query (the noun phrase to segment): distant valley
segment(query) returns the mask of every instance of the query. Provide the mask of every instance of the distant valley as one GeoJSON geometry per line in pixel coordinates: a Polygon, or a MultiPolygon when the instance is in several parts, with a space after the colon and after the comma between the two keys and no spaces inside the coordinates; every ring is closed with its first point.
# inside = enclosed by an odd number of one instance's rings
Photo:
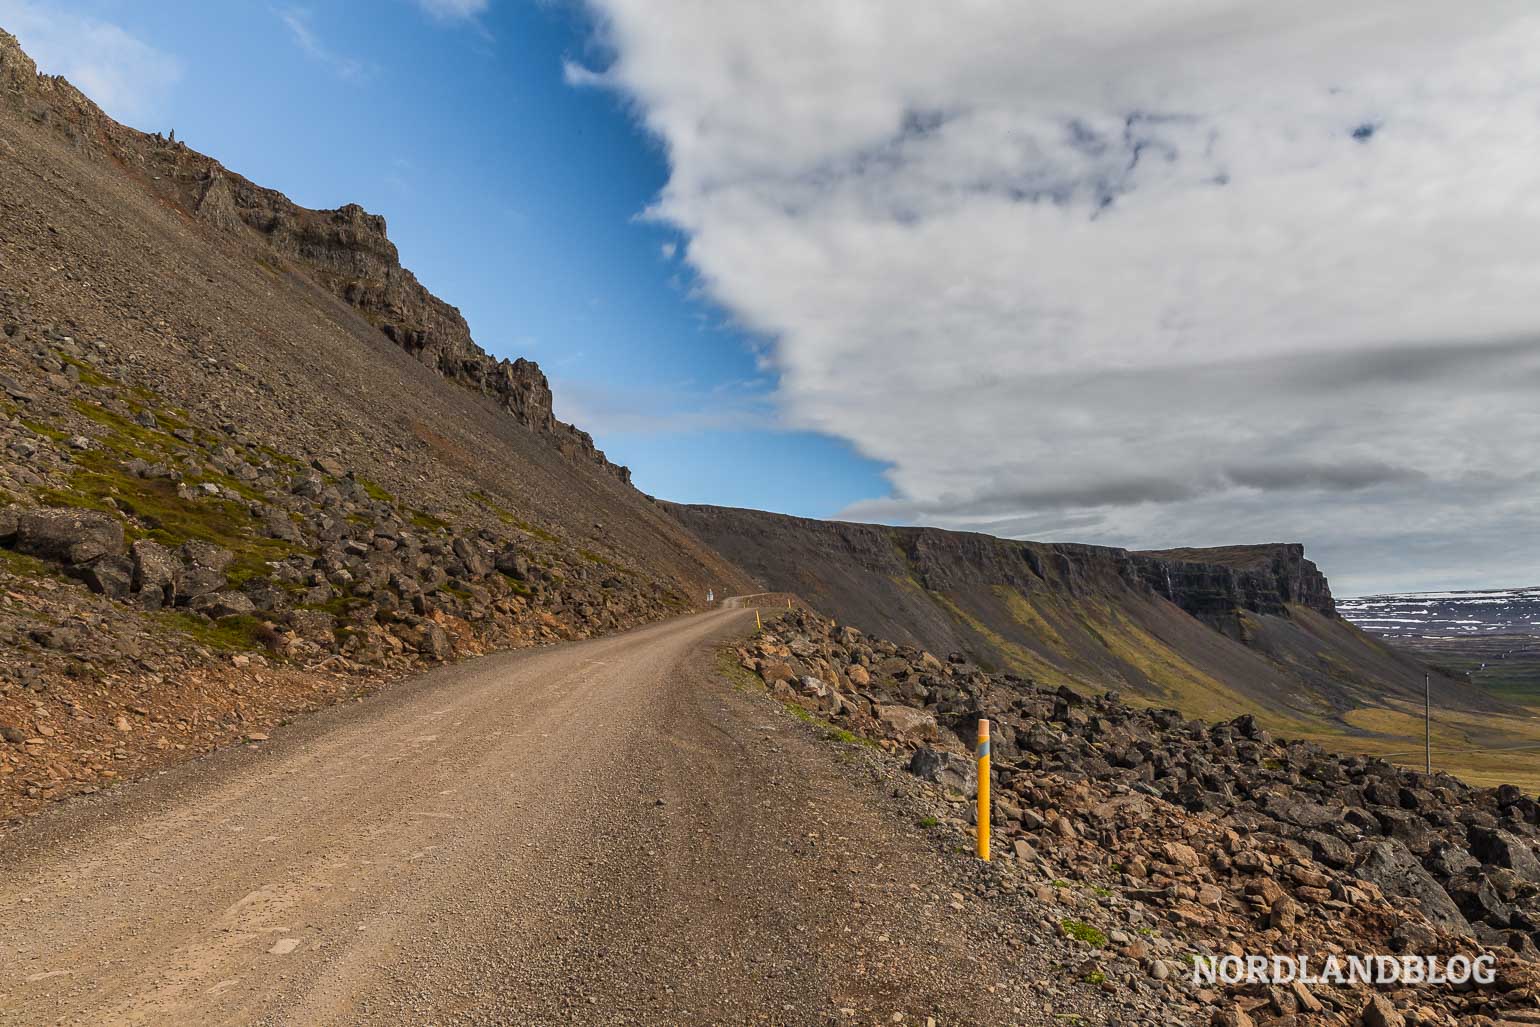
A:
{"type": "Polygon", "coordinates": [[[1342,616],[1364,630],[1409,651],[1453,677],[1463,677],[1500,698],[1540,707],[1540,586],[1472,591],[1448,591],[1379,595],[1339,600],[1336,607],[1342,616]]]}

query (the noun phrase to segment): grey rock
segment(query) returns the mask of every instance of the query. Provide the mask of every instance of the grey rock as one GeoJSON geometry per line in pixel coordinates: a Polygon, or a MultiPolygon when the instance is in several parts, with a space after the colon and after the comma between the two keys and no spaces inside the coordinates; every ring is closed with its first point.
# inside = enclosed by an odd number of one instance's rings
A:
{"type": "Polygon", "coordinates": [[[250,615],[256,612],[256,607],[250,598],[239,592],[228,591],[201,594],[193,598],[189,604],[189,608],[213,619],[218,619],[234,616],[250,615]]]}
{"type": "Polygon", "coordinates": [[[268,509],[263,516],[263,526],[265,531],[270,537],[284,541],[293,542],[301,542],[302,536],[299,528],[289,514],[281,510],[275,509],[268,509]]]}
{"type": "Polygon", "coordinates": [[[10,504],[4,507],[0,507],[0,545],[9,545],[14,542],[18,529],[19,521],[23,508],[15,504],[10,504]]]}
{"type": "Polygon", "coordinates": [[[922,779],[939,785],[944,788],[970,795],[974,793],[976,778],[976,765],[974,761],[959,755],[926,747],[919,747],[912,756],[907,768],[910,773],[922,779]]]}
{"type": "Polygon", "coordinates": [[[529,580],[530,568],[528,561],[517,549],[510,547],[498,553],[495,562],[496,570],[519,581],[529,580]]]}
{"type": "Polygon", "coordinates": [[[473,578],[483,578],[492,571],[492,563],[482,549],[469,539],[458,537],[453,540],[451,547],[454,554],[465,566],[468,575],[473,578]]]}
{"type": "Polygon", "coordinates": [[[1456,933],[1469,936],[1472,928],[1449,895],[1400,841],[1390,839],[1374,843],[1357,869],[1357,876],[1376,885],[1385,895],[1413,899],[1430,922],[1456,933]]]}
{"type": "Polygon", "coordinates": [[[182,562],[172,550],[156,541],[146,539],[135,541],[131,547],[133,570],[133,591],[137,593],[154,593],[159,596],[156,606],[167,604],[174,600],[177,582],[182,569],[182,562]]]}
{"type": "Polygon", "coordinates": [[[127,557],[119,555],[102,556],[89,564],[77,565],[73,572],[95,592],[117,599],[128,595],[132,589],[133,579],[133,564],[127,557]]]}
{"type": "Polygon", "coordinates": [[[192,540],[182,544],[177,551],[182,565],[176,584],[175,595],[178,601],[186,601],[198,596],[217,591],[223,588],[226,582],[226,570],[235,557],[230,551],[202,540],[192,540]]]}
{"type": "Polygon", "coordinates": [[[15,546],[18,551],[41,558],[73,565],[87,563],[108,555],[120,555],[126,550],[122,523],[116,517],[96,511],[53,508],[23,511],[18,515],[15,536],[15,546]]]}
{"type": "Polygon", "coordinates": [[[1500,830],[1494,833],[1486,848],[1488,860],[1498,866],[1513,870],[1519,877],[1532,883],[1540,884],[1540,861],[1529,843],[1509,832],[1500,830]]]}

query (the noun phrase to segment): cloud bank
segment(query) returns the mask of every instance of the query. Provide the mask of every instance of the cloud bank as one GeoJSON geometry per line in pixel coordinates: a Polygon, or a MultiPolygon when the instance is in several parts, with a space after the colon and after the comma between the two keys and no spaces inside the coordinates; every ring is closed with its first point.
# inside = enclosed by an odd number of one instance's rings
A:
{"type": "Polygon", "coordinates": [[[1534,155],[1540,151],[1540,11],[1526,0],[1453,6],[1440,0],[1371,0],[1262,6],[1240,0],[849,1],[837,4],[711,4],[690,0],[589,0],[604,61],[567,70],[569,82],[617,89],[668,150],[672,174],[652,213],[687,234],[683,252],[713,299],[767,339],[786,421],[844,438],[890,467],[891,495],[856,505],[843,515],[1134,546],[1304,539],[1344,590],[1540,581],[1534,457],[1540,437],[1539,193],[1534,155]]]}

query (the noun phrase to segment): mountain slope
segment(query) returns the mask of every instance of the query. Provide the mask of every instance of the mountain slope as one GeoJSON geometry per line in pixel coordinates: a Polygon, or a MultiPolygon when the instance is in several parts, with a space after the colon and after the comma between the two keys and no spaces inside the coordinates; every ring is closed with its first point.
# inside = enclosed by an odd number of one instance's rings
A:
{"type": "MultiPolygon", "coordinates": [[[[1336,731],[1357,736],[1374,733],[1361,711],[1422,705],[1425,667],[1409,656],[1393,651],[1337,616],[1327,581],[1296,544],[1140,553],[1104,547],[1010,541],[979,534],[810,520],[746,510],[665,504],[674,517],[770,589],[798,592],[814,607],[870,632],[944,653],[958,652],[982,666],[1084,690],[1122,689],[1148,703],[1171,705],[1210,719],[1256,712],[1278,727],[1300,733],[1336,731]]],[[[1451,677],[1433,675],[1434,699],[1440,706],[1499,724],[1521,712],[1451,677]]]]}
{"type": "Polygon", "coordinates": [[[108,364],[130,370],[137,386],[253,433],[318,454],[336,449],[407,495],[425,485],[423,500],[482,524],[500,519],[467,497],[480,486],[501,506],[553,534],[589,543],[691,588],[733,580],[733,571],[628,486],[629,472],[606,461],[585,433],[553,419],[547,381],[533,362],[495,360],[477,347],[457,310],[428,293],[400,263],[379,219],[355,206],[313,212],[252,184],[185,146],[118,125],[64,80],[40,75],[10,37],[0,34],[0,115],[3,119],[6,250],[3,284],[10,355],[25,362],[50,328],[105,343],[108,364]]]}
{"type": "Polygon", "coordinates": [[[0,631],[0,816],[255,733],[291,715],[433,663],[489,650],[600,634],[669,616],[703,603],[706,591],[749,591],[750,581],[637,491],[580,430],[554,419],[546,379],[532,362],[494,360],[472,342],[464,320],[401,267],[380,219],[353,208],[306,211],[184,146],[116,124],[64,80],[40,75],[13,38],[0,32],[0,631]]]}

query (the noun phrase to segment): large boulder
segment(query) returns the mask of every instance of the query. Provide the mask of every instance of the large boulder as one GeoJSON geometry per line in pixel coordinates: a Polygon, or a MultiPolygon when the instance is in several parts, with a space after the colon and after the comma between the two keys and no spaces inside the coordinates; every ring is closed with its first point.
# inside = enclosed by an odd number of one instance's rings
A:
{"type": "Polygon", "coordinates": [[[458,537],[453,540],[451,547],[453,553],[465,567],[469,578],[478,579],[486,577],[492,571],[492,563],[485,552],[475,542],[463,537],[458,537]]]}
{"type": "Polygon", "coordinates": [[[1534,884],[1540,884],[1540,861],[1530,843],[1507,831],[1497,830],[1484,839],[1483,848],[1487,861],[1499,867],[1510,869],[1519,877],[1534,884]]]}
{"type": "Polygon", "coordinates": [[[495,560],[495,566],[498,571],[518,581],[526,581],[530,575],[530,567],[528,561],[516,548],[509,547],[499,552],[495,560]]]}
{"type": "Polygon", "coordinates": [[[256,612],[256,606],[249,597],[240,592],[226,591],[200,594],[189,602],[189,608],[212,619],[250,615],[256,612]]]}
{"type": "Polygon", "coordinates": [[[428,621],[421,624],[413,634],[411,641],[419,653],[436,661],[443,662],[452,658],[454,651],[452,639],[444,629],[436,623],[428,621]]]}
{"type": "Polygon", "coordinates": [[[127,596],[131,590],[133,578],[133,564],[127,557],[119,555],[106,555],[84,565],[76,565],[71,571],[82,580],[95,592],[117,599],[127,596]]]}
{"type": "Polygon", "coordinates": [[[1473,932],[1470,925],[1449,895],[1400,841],[1389,839],[1373,844],[1356,871],[1357,876],[1378,886],[1385,895],[1410,899],[1418,905],[1429,921],[1454,933],[1470,936],[1473,932]]]}
{"type": "Polygon", "coordinates": [[[15,503],[0,508],[0,545],[8,546],[13,543],[17,534],[20,517],[24,509],[15,503]]]}
{"type": "Polygon", "coordinates": [[[875,708],[876,717],[892,736],[902,741],[915,742],[935,741],[940,731],[933,715],[913,707],[895,704],[887,705],[878,704],[875,708]]]}
{"type": "Polygon", "coordinates": [[[975,761],[959,755],[926,747],[920,747],[913,753],[907,768],[911,774],[949,790],[968,795],[974,794],[977,773],[975,761]]]}
{"type": "Polygon", "coordinates": [[[290,514],[283,510],[275,508],[269,508],[262,513],[263,526],[266,533],[273,538],[294,543],[302,541],[302,533],[290,514]]]}
{"type": "Polygon", "coordinates": [[[802,675],[797,681],[795,688],[801,705],[819,712],[838,713],[844,708],[844,702],[836,690],[819,678],[812,675],[802,675]]]}
{"type": "Polygon", "coordinates": [[[192,540],[182,544],[177,551],[182,565],[175,586],[175,599],[184,602],[198,596],[221,590],[226,585],[226,570],[235,558],[229,550],[201,540],[192,540]]]}
{"type": "Polygon", "coordinates": [[[1306,829],[1322,828],[1336,823],[1342,818],[1341,808],[1334,808],[1283,795],[1270,794],[1264,797],[1264,805],[1267,812],[1276,819],[1306,829]]]}
{"type": "Polygon", "coordinates": [[[160,543],[150,540],[138,540],[131,545],[132,565],[132,590],[145,597],[145,605],[150,606],[168,605],[174,601],[177,583],[182,569],[182,562],[174,552],[160,543]]]}
{"type": "Polygon", "coordinates": [[[111,515],[95,511],[64,508],[56,509],[24,510],[17,515],[14,546],[18,551],[41,558],[71,565],[86,564],[105,556],[122,555],[126,548],[122,523],[111,515]]]}

